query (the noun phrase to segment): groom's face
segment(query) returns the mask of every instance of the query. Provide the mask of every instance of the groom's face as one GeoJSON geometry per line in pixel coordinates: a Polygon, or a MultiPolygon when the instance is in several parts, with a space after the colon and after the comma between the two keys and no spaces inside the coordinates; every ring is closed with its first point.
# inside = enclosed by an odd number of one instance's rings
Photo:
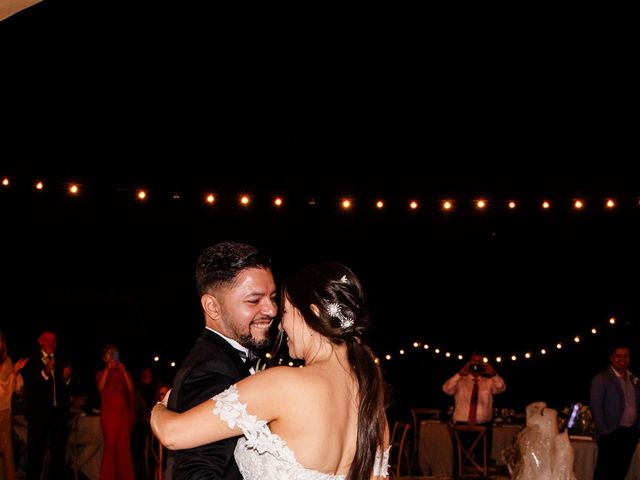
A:
{"type": "Polygon", "coordinates": [[[224,334],[250,349],[259,349],[267,346],[269,342],[269,328],[277,313],[276,296],[276,287],[271,270],[251,268],[242,271],[237,275],[233,285],[221,289],[217,297],[221,307],[221,322],[225,330],[224,334]]]}

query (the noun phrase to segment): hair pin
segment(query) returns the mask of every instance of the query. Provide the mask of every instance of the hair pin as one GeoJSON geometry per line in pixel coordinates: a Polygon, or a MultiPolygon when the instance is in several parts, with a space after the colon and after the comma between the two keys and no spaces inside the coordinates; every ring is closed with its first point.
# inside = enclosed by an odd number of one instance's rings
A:
{"type": "Polygon", "coordinates": [[[340,325],[342,329],[346,329],[353,326],[354,322],[353,318],[342,313],[342,309],[340,303],[330,303],[327,308],[327,312],[330,317],[337,318],[340,320],[340,325]]]}

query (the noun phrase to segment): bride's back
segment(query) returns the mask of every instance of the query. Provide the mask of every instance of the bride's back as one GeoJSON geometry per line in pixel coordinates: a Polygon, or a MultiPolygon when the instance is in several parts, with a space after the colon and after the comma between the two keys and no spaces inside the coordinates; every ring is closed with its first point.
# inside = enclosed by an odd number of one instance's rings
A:
{"type": "Polygon", "coordinates": [[[280,367],[266,371],[273,386],[279,385],[279,399],[278,416],[269,425],[272,432],[282,438],[293,452],[298,462],[306,468],[328,473],[347,474],[356,450],[358,406],[357,383],[348,370],[348,364],[335,360],[300,368],[280,367]]]}

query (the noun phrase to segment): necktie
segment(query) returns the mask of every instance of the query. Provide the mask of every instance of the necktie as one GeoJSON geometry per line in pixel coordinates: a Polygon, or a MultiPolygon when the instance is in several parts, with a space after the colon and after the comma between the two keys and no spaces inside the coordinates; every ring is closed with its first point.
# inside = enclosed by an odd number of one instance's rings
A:
{"type": "MultiPolygon", "coordinates": [[[[57,406],[56,393],[56,386],[54,369],[51,369],[51,375],[53,383],[53,407],[57,406]]],[[[47,354],[47,361],[51,361],[53,358],[53,354],[47,354]]]]}
{"type": "Polygon", "coordinates": [[[246,352],[238,350],[238,353],[241,359],[246,363],[246,362],[253,363],[258,357],[253,351],[249,350],[246,352]]]}
{"type": "Polygon", "coordinates": [[[477,417],[476,418],[477,412],[477,408],[479,388],[478,382],[478,378],[473,378],[473,386],[471,396],[469,412],[468,423],[472,425],[476,423],[477,417]]]}

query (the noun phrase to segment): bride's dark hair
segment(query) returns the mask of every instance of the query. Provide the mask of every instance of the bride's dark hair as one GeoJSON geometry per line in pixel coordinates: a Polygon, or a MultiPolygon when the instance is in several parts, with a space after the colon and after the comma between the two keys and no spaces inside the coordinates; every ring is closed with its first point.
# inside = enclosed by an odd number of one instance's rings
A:
{"type": "Polygon", "coordinates": [[[327,338],[335,345],[346,344],[350,366],[358,382],[358,394],[359,400],[357,442],[356,452],[346,480],[360,480],[372,476],[377,449],[383,452],[385,425],[385,385],[378,365],[375,361],[375,357],[364,336],[370,324],[369,314],[361,283],[352,271],[344,265],[334,262],[326,262],[305,267],[285,280],[282,287],[282,299],[287,298],[294,308],[300,311],[309,327],[327,338]],[[319,315],[312,311],[311,305],[318,307],[319,315]]]}

